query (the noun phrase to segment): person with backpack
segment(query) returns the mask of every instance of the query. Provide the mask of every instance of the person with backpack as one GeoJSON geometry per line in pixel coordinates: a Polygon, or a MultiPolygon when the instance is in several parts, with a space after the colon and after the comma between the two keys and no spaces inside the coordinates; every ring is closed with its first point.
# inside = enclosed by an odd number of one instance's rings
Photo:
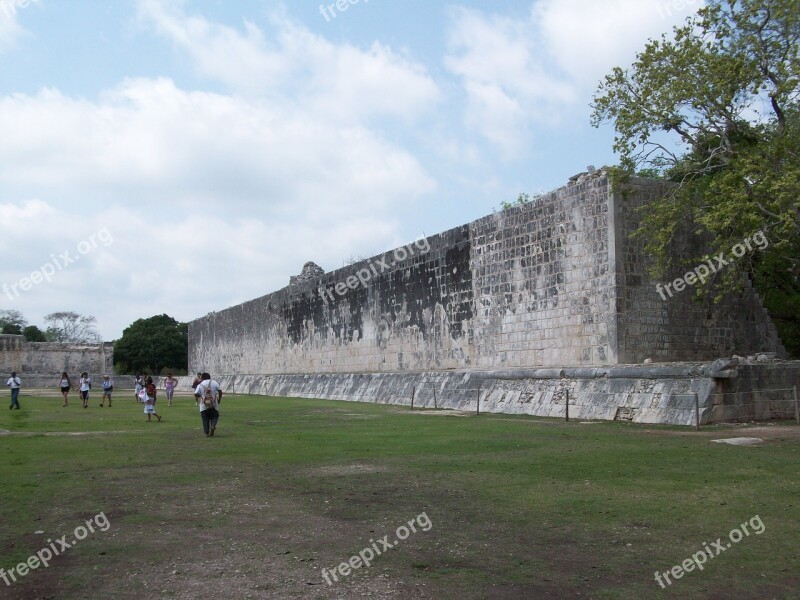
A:
{"type": "Polygon", "coordinates": [[[7,386],[9,386],[11,390],[11,403],[9,409],[11,410],[15,408],[15,406],[18,411],[20,408],[18,398],[21,385],[21,381],[16,372],[12,372],[10,377],[7,382],[7,386]]]}
{"type": "Polygon", "coordinates": [[[151,422],[151,415],[155,415],[159,423],[163,418],[155,412],[155,407],[157,391],[155,386],[151,377],[147,377],[144,390],[145,392],[145,397],[144,404],[145,402],[144,412],[147,416],[147,421],[151,422]]]}
{"type": "Polygon", "coordinates": [[[221,402],[223,393],[220,385],[217,381],[212,379],[209,373],[205,372],[201,375],[201,383],[195,388],[195,397],[197,400],[202,420],[204,433],[208,437],[213,437],[216,429],[219,418],[219,405],[221,402]]]}

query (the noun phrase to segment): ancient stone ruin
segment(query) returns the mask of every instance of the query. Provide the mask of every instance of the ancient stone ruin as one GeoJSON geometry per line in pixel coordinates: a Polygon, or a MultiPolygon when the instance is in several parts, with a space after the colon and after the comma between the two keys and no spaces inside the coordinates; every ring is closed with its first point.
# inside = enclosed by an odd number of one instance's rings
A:
{"type": "MultiPolygon", "coordinates": [[[[569,184],[534,200],[328,273],[309,261],[284,289],[222,311],[212,313],[189,323],[190,371],[206,370],[221,376],[226,386],[244,392],[406,404],[421,406],[565,416],[567,397],[573,417],[687,424],[724,418],[771,418],[792,408],[791,398],[764,404],[728,401],[732,397],[752,399],[761,386],[794,386],[800,381],[800,363],[774,363],[786,353],[757,293],[750,287],[717,303],[694,301],[691,288],[665,298],[648,276],[643,241],[632,236],[639,223],[637,208],[665,193],[661,182],[635,178],[623,189],[615,189],[604,169],[571,177],[569,184]],[[712,361],[741,354],[743,360],[712,361]]],[[[699,243],[687,236],[686,247],[699,243]]]]}
{"type": "Polygon", "coordinates": [[[80,373],[86,371],[98,379],[103,373],[113,373],[113,343],[77,343],[29,342],[21,335],[0,334],[0,369],[7,374],[14,370],[21,375],[24,388],[38,387],[55,389],[58,385],[62,371],[66,371],[76,380],[80,373]]]}

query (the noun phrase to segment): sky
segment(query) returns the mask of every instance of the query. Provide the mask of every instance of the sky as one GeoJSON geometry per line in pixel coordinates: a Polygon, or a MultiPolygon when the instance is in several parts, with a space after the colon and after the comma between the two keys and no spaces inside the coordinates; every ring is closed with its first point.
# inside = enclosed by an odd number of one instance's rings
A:
{"type": "Polygon", "coordinates": [[[29,323],[44,329],[44,316],[60,310],[95,316],[100,336],[111,342],[136,320],[166,313],[183,323],[280,289],[311,260],[327,271],[486,216],[519,196],[555,190],[588,166],[615,165],[612,124],[592,128],[590,102],[600,80],[615,66],[628,67],[647,41],[670,31],[703,5],[700,0],[469,0],[442,2],[431,0],[243,0],[0,0],[0,310],[19,310],[29,323]]]}

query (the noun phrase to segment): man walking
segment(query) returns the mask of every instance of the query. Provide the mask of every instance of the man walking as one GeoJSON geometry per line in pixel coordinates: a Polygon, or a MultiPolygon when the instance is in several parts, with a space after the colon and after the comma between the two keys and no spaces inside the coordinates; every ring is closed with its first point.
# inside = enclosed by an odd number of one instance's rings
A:
{"type": "Polygon", "coordinates": [[[203,424],[203,430],[207,437],[213,437],[216,429],[219,417],[219,405],[222,399],[222,391],[218,382],[212,379],[209,373],[205,372],[201,374],[201,381],[195,390],[194,394],[198,404],[203,424]]]}
{"type": "Polygon", "coordinates": [[[19,410],[20,408],[18,400],[19,392],[21,385],[21,381],[16,372],[12,372],[10,377],[7,382],[7,386],[11,387],[11,401],[10,410],[15,408],[19,410]]]}

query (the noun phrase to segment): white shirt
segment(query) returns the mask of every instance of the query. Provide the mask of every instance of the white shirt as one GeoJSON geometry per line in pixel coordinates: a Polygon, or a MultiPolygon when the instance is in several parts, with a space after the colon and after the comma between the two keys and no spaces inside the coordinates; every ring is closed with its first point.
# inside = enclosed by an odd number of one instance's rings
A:
{"type": "Polygon", "coordinates": [[[206,389],[210,386],[212,396],[214,403],[214,408],[218,409],[219,395],[221,388],[219,383],[212,379],[203,381],[196,388],[194,393],[200,396],[198,403],[200,412],[203,412],[207,408],[203,401],[206,389]]]}
{"type": "Polygon", "coordinates": [[[11,389],[15,389],[20,388],[21,384],[20,378],[18,376],[10,378],[9,378],[6,385],[11,387],[11,389]]]}
{"type": "Polygon", "coordinates": [[[85,378],[81,378],[80,381],[80,391],[89,391],[90,389],[90,384],[91,380],[90,376],[85,378]]]}

